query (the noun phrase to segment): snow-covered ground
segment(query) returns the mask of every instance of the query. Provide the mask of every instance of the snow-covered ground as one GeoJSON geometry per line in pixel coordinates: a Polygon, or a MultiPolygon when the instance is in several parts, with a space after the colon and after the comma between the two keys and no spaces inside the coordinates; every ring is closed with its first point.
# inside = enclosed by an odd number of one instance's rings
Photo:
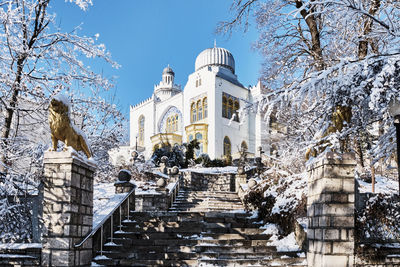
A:
{"type": "Polygon", "coordinates": [[[189,171],[198,173],[209,174],[235,173],[237,172],[237,167],[232,166],[228,166],[226,167],[214,167],[204,168],[206,167],[195,168],[181,169],[182,172],[187,172],[189,171]]]}
{"type": "MultiPolygon", "coordinates": [[[[398,192],[399,185],[398,181],[385,177],[378,175],[376,175],[375,189],[375,193],[378,193],[393,194],[398,192]]],[[[359,183],[360,187],[359,188],[360,193],[372,192],[372,183],[368,183],[360,179],[357,179],[359,183]]]]}
{"type": "Polygon", "coordinates": [[[272,235],[270,239],[273,242],[269,243],[273,246],[276,246],[278,252],[296,251],[300,251],[301,249],[297,244],[295,239],[295,235],[294,232],[291,233],[287,236],[280,239],[279,238],[279,233],[278,226],[275,224],[269,223],[259,228],[266,230],[262,233],[264,234],[268,234],[272,235]]]}

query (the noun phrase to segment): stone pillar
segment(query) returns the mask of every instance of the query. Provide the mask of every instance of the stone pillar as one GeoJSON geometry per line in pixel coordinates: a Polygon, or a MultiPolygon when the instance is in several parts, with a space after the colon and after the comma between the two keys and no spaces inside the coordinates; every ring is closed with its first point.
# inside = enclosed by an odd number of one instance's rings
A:
{"type": "Polygon", "coordinates": [[[92,241],[90,237],[81,247],[77,248],[74,245],[81,242],[86,235],[91,232],[92,228],[93,208],[93,176],[95,169],[94,165],[80,159],[72,152],[46,152],[44,155],[44,193],[43,214],[44,228],[43,235],[42,266],[90,266],[92,258],[92,241]]]}
{"type": "Polygon", "coordinates": [[[247,184],[247,175],[245,174],[237,174],[235,178],[235,191],[238,192],[239,192],[240,186],[240,184],[247,184]]]}
{"type": "Polygon", "coordinates": [[[354,265],[354,241],[355,185],[354,170],[356,163],[354,153],[337,154],[332,152],[327,152],[322,158],[318,159],[311,165],[307,169],[309,177],[308,184],[308,197],[307,201],[308,229],[307,235],[308,241],[308,249],[307,258],[308,266],[335,267],[349,267],[354,265]]]}
{"type": "MultiPolygon", "coordinates": [[[[130,192],[132,189],[136,188],[136,185],[135,184],[130,182],[131,178],[131,174],[129,171],[125,170],[121,170],[118,175],[118,180],[114,183],[115,189],[115,194],[126,193],[130,192]]],[[[134,198],[135,191],[134,193],[133,191],[133,195],[132,197],[134,198]]]]}

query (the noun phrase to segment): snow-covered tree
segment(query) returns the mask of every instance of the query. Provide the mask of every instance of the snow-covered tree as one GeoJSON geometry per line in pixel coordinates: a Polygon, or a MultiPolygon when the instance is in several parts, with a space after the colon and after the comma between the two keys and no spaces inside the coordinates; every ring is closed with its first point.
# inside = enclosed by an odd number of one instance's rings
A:
{"type": "Polygon", "coordinates": [[[387,112],[388,103],[399,95],[399,54],[398,47],[400,23],[398,19],[400,10],[397,2],[382,0],[359,1],[345,0],[338,1],[332,0],[317,1],[313,0],[235,0],[232,9],[236,11],[230,21],[222,23],[220,29],[228,31],[235,25],[247,25],[254,18],[260,32],[260,37],[255,46],[265,57],[262,73],[264,84],[272,90],[264,99],[270,109],[276,108],[278,120],[284,116],[288,126],[297,126],[291,133],[296,133],[297,138],[302,139],[305,148],[308,142],[321,147],[329,146],[337,150],[354,150],[362,154],[363,143],[378,125],[381,131],[376,142],[368,141],[369,152],[374,155],[374,160],[391,155],[394,149],[393,141],[394,130],[387,112]]]}
{"type": "MultiPolygon", "coordinates": [[[[27,194],[28,189],[38,188],[42,175],[42,157],[50,142],[47,112],[49,101],[53,96],[59,93],[65,94],[70,98],[73,118],[76,125],[85,132],[91,144],[95,160],[99,162],[100,172],[104,174],[108,167],[108,150],[119,143],[124,134],[123,129],[124,118],[119,110],[113,97],[109,91],[113,86],[112,81],[93,71],[87,64],[95,60],[101,60],[118,68],[103,44],[97,44],[98,33],[92,37],[79,35],[79,27],[63,33],[55,22],[56,16],[51,10],[51,0],[8,0],[0,2],[0,112],[0,125],[1,129],[0,144],[0,225],[5,226],[18,212],[18,198],[27,194]],[[10,199],[15,203],[10,205],[10,199]]],[[[85,10],[92,4],[92,0],[69,0],[85,10]]],[[[10,238],[6,234],[9,229],[0,228],[0,238],[10,238]]],[[[29,232],[25,232],[14,237],[24,239],[29,238],[29,232]]]]}

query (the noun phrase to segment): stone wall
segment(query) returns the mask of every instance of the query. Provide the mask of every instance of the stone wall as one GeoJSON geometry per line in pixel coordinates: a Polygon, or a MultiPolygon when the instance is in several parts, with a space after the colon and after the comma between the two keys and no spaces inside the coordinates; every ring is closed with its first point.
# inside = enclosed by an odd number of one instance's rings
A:
{"type": "Polygon", "coordinates": [[[172,205],[175,200],[180,187],[180,182],[179,180],[175,182],[171,182],[164,188],[151,189],[147,191],[137,191],[135,197],[135,211],[164,211],[169,209],[172,205]]]}
{"type": "Polygon", "coordinates": [[[43,214],[44,228],[43,235],[42,266],[90,266],[92,258],[92,240],[90,239],[81,247],[77,248],[75,247],[92,229],[93,205],[93,174],[95,170],[94,166],[89,164],[85,161],[78,159],[72,152],[46,152],[44,156],[44,195],[43,214]]]}
{"type": "Polygon", "coordinates": [[[307,256],[308,266],[318,266],[325,267],[329,266],[342,267],[354,265],[354,235],[355,187],[354,170],[356,163],[354,154],[348,153],[340,155],[331,152],[330,151],[306,168],[309,174],[307,207],[308,213],[308,230],[307,234],[309,246],[307,256]]]}
{"type": "Polygon", "coordinates": [[[188,171],[183,173],[184,179],[184,184],[186,187],[190,187],[194,190],[199,190],[222,191],[228,191],[235,192],[235,174],[230,173],[220,174],[213,174],[197,173],[192,171],[188,171]]]}

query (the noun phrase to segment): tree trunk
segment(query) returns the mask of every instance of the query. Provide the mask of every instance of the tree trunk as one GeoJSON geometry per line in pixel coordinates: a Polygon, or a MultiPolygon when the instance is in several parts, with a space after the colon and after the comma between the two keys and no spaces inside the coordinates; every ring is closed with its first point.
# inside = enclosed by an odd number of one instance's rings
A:
{"type": "MultiPolygon", "coordinates": [[[[311,12],[312,14],[313,10],[312,7],[308,12],[306,9],[302,9],[300,12],[301,15],[305,21],[309,29],[311,36],[311,54],[314,59],[315,63],[315,68],[319,71],[324,69],[325,67],[321,45],[320,38],[320,33],[315,16],[309,13],[311,12]]],[[[300,9],[303,5],[303,2],[300,0],[296,0],[296,8],[300,9]]]]}
{"type": "MultiPolygon", "coordinates": [[[[359,59],[363,59],[367,56],[368,52],[368,44],[370,44],[373,52],[377,53],[378,51],[378,47],[375,40],[371,39],[366,36],[372,31],[372,27],[373,21],[371,18],[366,18],[365,23],[364,21],[363,37],[364,39],[359,41],[358,50],[358,55],[359,59]]],[[[372,1],[371,6],[368,13],[373,16],[374,16],[379,9],[380,7],[380,0],[370,0],[372,1]]]]}

